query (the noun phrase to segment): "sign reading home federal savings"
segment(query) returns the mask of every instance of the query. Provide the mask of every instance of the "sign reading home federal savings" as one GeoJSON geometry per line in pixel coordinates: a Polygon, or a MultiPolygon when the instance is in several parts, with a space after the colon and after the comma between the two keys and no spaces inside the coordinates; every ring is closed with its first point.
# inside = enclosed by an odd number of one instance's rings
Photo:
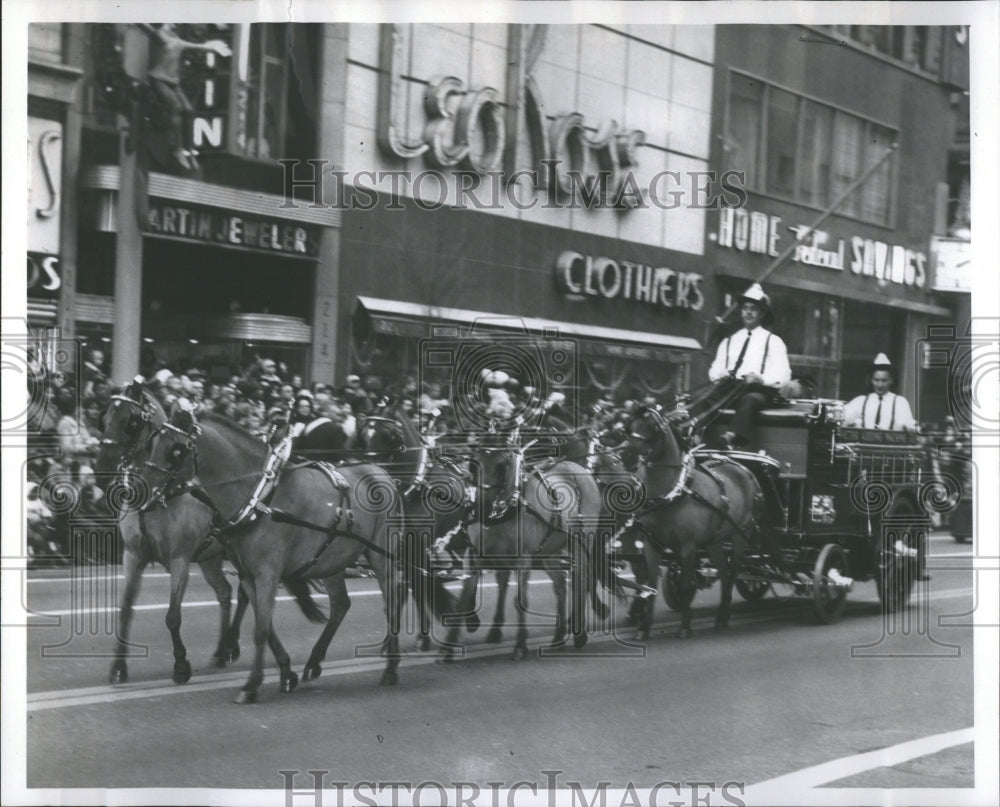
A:
{"type": "Polygon", "coordinates": [[[319,228],[294,222],[256,217],[242,213],[230,213],[216,209],[166,203],[151,199],[149,206],[146,233],[167,236],[188,241],[226,246],[285,256],[316,258],[319,253],[319,228]]]}
{"type": "Polygon", "coordinates": [[[924,288],[928,282],[928,260],[924,252],[858,235],[843,236],[797,224],[783,226],[781,217],[744,209],[725,208],[720,211],[718,231],[707,236],[719,246],[741,252],[756,253],[774,258],[790,243],[797,243],[790,261],[824,270],[849,271],[856,276],[870,278],[879,285],[894,284],[924,288]]]}

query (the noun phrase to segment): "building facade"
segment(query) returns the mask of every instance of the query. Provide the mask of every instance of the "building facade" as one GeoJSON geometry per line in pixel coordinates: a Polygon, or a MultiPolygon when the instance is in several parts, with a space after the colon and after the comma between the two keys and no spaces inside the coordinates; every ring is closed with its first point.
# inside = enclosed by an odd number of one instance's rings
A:
{"type": "Polygon", "coordinates": [[[706,252],[725,308],[744,285],[770,271],[765,283],[774,300],[778,331],[787,342],[794,374],[814,378],[820,395],[847,399],[865,390],[868,369],[876,353],[887,353],[897,369],[897,389],[917,404],[918,419],[937,421],[943,416],[947,403],[927,381],[924,350],[930,328],[968,323],[968,280],[946,279],[938,261],[940,237],[961,233],[959,218],[967,217],[968,151],[962,170],[960,132],[968,129],[968,57],[959,28],[843,26],[718,26],[712,164],[745,173],[746,206],[713,212],[707,229],[706,252]],[[965,210],[956,201],[965,187],[965,210]]]}
{"type": "MultiPolygon", "coordinates": [[[[61,190],[57,241],[41,232],[28,257],[31,309],[65,334],[113,349],[116,381],[167,362],[178,372],[196,364],[218,378],[264,354],[314,381],[340,383],[348,373],[379,376],[386,383],[423,372],[451,384],[455,370],[427,357],[435,342],[480,333],[492,342],[542,336],[572,368],[543,359],[545,383],[580,395],[669,396],[702,384],[715,347],[727,328],[717,318],[764,271],[796,373],[815,378],[820,395],[847,397],[860,390],[873,354],[886,351],[900,369],[899,390],[916,398],[923,368],[917,346],[930,324],[967,320],[968,295],[956,266],[968,237],[968,65],[958,29],[755,26],[280,24],[141,26],[79,24],[32,27],[30,115],[42,156],[60,158],[61,190]],[[876,161],[872,176],[774,269],[771,264],[876,161]],[[44,280],[54,250],[62,273],[58,299],[44,280]],[[163,53],[179,53],[173,85],[163,53]],[[61,151],[47,133],[53,122],[63,127],[61,151]]],[[[32,183],[32,205],[40,210],[53,202],[39,197],[42,181],[32,183]]],[[[928,393],[928,411],[945,406],[928,393]]]]}
{"type": "MultiPolygon", "coordinates": [[[[686,388],[700,352],[708,289],[702,260],[705,211],[682,203],[696,195],[691,183],[707,173],[714,34],[709,26],[680,37],[672,27],[468,25],[349,26],[347,59],[344,168],[349,185],[342,230],[338,359],[356,370],[382,376],[421,371],[447,383],[460,368],[428,367],[420,340],[470,333],[470,327],[514,339],[523,326],[534,336],[568,337],[574,356],[573,376],[554,371],[546,384],[582,394],[665,395],[686,388]]],[[[535,387],[540,379],[521,378],[535,387]]]]}

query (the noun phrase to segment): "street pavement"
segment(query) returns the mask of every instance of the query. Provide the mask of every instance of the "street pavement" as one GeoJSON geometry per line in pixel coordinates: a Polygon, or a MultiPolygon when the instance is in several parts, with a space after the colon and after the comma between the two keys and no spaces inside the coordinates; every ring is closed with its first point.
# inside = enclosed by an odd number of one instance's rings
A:
{"type": "MultiPolygon", "coordinates": [[[[758,783],[778,782],[789,788],[970,788],[974,781],[974,744],[962,732],[974,726],[971,548],[936,532],[929,546],[933,581],[918,585],[911,607],[897,619],[884,620],[874,582],[856,583],[839,624],[818,625],[809,603],[780,590],[755,604],[735,598],[732,625],[724,632],[711,629],[718,589],[700,592],[695,601],[695,638],[676,639],[677,617],[657,598],[654,634],[644,646],[633,641],[620,604],[607,624],[597,625],[586,648],[539,653],[550,637],[554,605],[549,580],[536,573],[528,590],[534,617],[528,661],[512,661],[513,628],[508,625],[502,645],[484,643],[496,588],[490,576],[481,590],[484,627],[466,635],[467,657],[453,664],[439,664],[434,653],[407,653],[397,687],[378,687],[383,661],[370,654],[383,636],[382,600],[372,579],[349,580],[353,606],[330,650],[322,676],[287,695],[279,693],[272,658],[259,703],[248,707],[231,703],[250,666],[252,612],[243,627],[242,656],[229,670],[210,666],[219,626],[219,608],[205,582],[193,572],[183,611],[182,632],[195,673],[187,685],[170,681],[173,660],[169,636],[163,624],[170,581],[160,567],[147,573],[132,628],[135,656],[129,659],[129,684],[108,685],[119,580],[105,578],[93,567],[73,582],[68,571],[29,572],[24,594],[32,615],[27,632],[27,782],[32,787],[92,787],[281,788],[293,770],[295,788],[310,788],[310,771],[322,771],[322,783],[389,783],[477,783],[477,787],[572,787],[651,788],[662,782],[703,783],[713,805],[758,783]],[[898,762],[891,755],[869,764],[866,752],[906,745],[898,762]],[[72,603],[88,602],[87,620],[72,603]],[[842,769],[822,765],[857,758],[842,769]],[[940,734],[939,747],[919,743],[940,734]]],[[[274,625],[299,673],[320,627],[306,622],[291,601],[281,600],[274,625]]],[[[383,805],[391,792],[361,791],[383,805]]],[[[402,645],[414,643],[412,623],[402,645]]],[[[694,802],[690,789],[680,800],[694,802]]]]}

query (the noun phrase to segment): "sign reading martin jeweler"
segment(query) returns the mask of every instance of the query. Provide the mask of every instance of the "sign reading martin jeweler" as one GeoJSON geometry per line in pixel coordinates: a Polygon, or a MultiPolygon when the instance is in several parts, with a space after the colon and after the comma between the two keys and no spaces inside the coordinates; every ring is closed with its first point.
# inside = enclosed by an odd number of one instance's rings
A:
{"type": "Polygon", "coordinates": [[[159,200],[150,200],[146,233],[173,237],[188,241],[220,245],[289,256],[315,258],[319,253],[319,228],[296,222],[262,218],[242,213],[232,214],[217,209],[167,203],[159,200]]]}

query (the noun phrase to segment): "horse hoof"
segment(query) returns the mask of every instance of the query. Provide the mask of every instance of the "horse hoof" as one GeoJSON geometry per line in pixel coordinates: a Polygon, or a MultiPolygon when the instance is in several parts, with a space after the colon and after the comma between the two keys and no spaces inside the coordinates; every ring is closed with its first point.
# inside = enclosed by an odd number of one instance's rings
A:
{"type": "Polygon", "coordinates": [[[466,617],[465,621],[467,632],[472,633],[476,632],[479,628],[481,624],[480,617],[474,613],[466,617]]]}
{"type": "Polygon", "coordinates": [[[212,656],[212,666],[216,668],[225,668],[227,665],[227,654],[223,652],[218,652],[212,656]]]}
{"type": "Polygon", "coordinates": [[[302,675],[302,679],[304,682],[308,682],[320,677],[322,670],[321,666],[317,663],[307,663],[302,675]]]}
{"type": "Polygon", "coordinates": [[[650,634],[648,630],[637,630],[634,635],[633,638],[634,641],[643,642],[648,642],[650,638],[650,634]]]}
{"type": "Polygon", "coordinates": [[[280,691],[285,694],[291,693],[297,688],[299,681],[299,677],[294,671],[290,671],[288,676],[281,679],[280,691]]]}
{"type": "Polygon", "coordinates": [[[438,656],[437,663],[442,664],[450,664],[455,662],[457,657],[455,649],[451,647],[442,647],[438,656]]]}
{"type": "Polygon", "coordinates": [[[493,626],[487,634],[485,641],[488,643],[498,643],[502,642],[503,634],[502,636],[502,631],[499,627],[493,626]]]}
{"type": "Polygon", "coordinates": [[[584,633],[574,635],[573,644],[576,649],[580,649],[584,647],[587,643],[588,639],[588,635],[584,633]]]}
{"type": "Polygon", "coordinates": [[[528,652],[526,646],[515,646],[512,658],[516,661],[522,661],[528,659],[528,652]]]}
{"type": "Polygon", "coordinates": [[[114,685],[127,683],[128,677],[127,664],[123,661],[117,661],[112,664],[110,675],[110,683],[114,685]]]}
{"type": "Polygon", "coordinates": [[[429,651],[431,648],[431,641],[429,637],[430,636],[422,635],[416,640],[414,647],[414,651],[423,653],[429,651]]]}
{"type": "Polygon", "coordinates": [[[185,684],[190,680],[192,673],[192,669],[188,660],[175,662],[172,678],[174,682],[178,684],[185,684]]]}
{"type": "Polygon", "coordinates": [[[693,638],[693,630],[690,628],[681,627],[676,634],[676,638],[687,639],[693,638]]]}
{"type": "Polygon", "coordinates": [[[238,644],[235,644],[225,652],[225,657],[226,663],[231,664],[236,662],[240,657],[241,652],[238,644]]]}
{"type": "Polygon", "coordinates": [[[386,670],[383,674],[380,681],[380,686],[393,686],[398,684],[398,674],[394,671],[386,670]]]}
{"type": "Polygon", "coordinates": [[[257,702],[257,692],[255,691],[240,690],[234,700],[234,703],[243,705],[246,704],[253,704],[257,702]]]}

